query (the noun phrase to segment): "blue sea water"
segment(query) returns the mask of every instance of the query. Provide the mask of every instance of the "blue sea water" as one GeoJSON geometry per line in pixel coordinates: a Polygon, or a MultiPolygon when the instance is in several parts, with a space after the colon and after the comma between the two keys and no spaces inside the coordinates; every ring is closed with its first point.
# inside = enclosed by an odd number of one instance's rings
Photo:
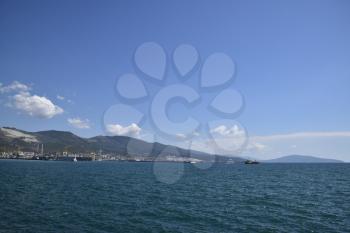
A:
{"type": "Polygon", "coordinates": [[[0,160],[0,232],[31,232],[35,233],[62,232],[239,232],[350,232],[350,164],[286,164],[232,165],[218,164],[209,169],[202,170],[186,163],[184,176],[175,184],[167,184],[157,181],[153,173],[152,163],[112,162],[82,162],[28,161],[0,160]]]}

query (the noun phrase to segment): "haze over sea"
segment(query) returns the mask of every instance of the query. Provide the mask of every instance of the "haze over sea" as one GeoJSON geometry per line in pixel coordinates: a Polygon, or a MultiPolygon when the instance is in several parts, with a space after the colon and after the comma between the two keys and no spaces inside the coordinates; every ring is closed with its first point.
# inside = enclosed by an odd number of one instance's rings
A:
{"type": "MultiPolygon", "coordinates": [[[[170,185],[158,182],[153,173],[153,163],[131,162],[64,162],[0,160],[0,216],[0,232],[143,232],[322,232],[350,232],[350,164],[260,164],[255,166],[231,164],[215,164],[212,168],[204,170],[199,169],[190,164],[185,164],[185,175],[176,183],[170,185]]],[[[176,166],[176,163],[165,163],[164,166],[176,166]]]]}

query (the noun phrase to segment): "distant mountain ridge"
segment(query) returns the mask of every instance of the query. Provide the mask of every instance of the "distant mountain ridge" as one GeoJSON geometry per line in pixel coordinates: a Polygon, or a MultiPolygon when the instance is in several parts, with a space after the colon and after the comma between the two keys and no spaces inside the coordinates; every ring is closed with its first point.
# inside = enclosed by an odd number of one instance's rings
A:
{"type": "MultiPolygon", "coordinates": [[[[189,150],[170,145],[166,145],[156,142],[152,143],[126,136],[97,136],[89,138],[83,138],[67,131],[50,130],[46,131],[31,132],[9,127],[2,127],[0,130],[0,151],[38,151],[38,144],[44,144],[44,151],[47,153],[61,153],[65,151],[69,153],[84,153],[97,152],[101,150],[105,153],[113,153],[128,157],[136,156],[152,160],[156,159],[162,152],[166,150],[168,154],[176,157],[193,158],[205,161],[211,161],[215,158],[216,161],[223,162],[230,160],[230,162],[242,162],[246,159],[239,157],[234,157],[219,155],[212,155],[201,151],[189,150]]],[[[264,163],[344,163],[341,160],[327,159],[304,155],[289,155],[279,158],[262,161],[264,163]]]]}
{"type": "Polygon", "coordinates": [[[268,163],[344,163],[344,161],[332,159],[328,159],[311,156],[305,155],[287,155],[289,156],[284,156],[279,158],[268,160],[263,161],[263,162],[268,163]]]}
{"type": "MultiPolygon", "coordinates": [[[[61,153],[65,151],[69,153],[84,153],[97,152],[101,150],[105,153],[112,153],[121,155],[126,157],[131,156],[136,156],[153,160],[166,149],[166,153],[176,157],[189,157],[205,161],[211,161],[215,158],[213,155],[203,152],[192,150],[188,150],[170,145],[166,145],[156,142],[152,143],[126,136],[97,136],[90,138],[82,138],[70,132],[53,130],[33,132],[29,132],[9,127],[2,127],[0,130],[0,151],[14,151],[18,150],[27,151],[36,151],[39,144],[44,144],[44,151],[47,153],[61,153]]],[[[216,161],[226,161],[243,162],[244,158],[216,155],[216,161]]]]}

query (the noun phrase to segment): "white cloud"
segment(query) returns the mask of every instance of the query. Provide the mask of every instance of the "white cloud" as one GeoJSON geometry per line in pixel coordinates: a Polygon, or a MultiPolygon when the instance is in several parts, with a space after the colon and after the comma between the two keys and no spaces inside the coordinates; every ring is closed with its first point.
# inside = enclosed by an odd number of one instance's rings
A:
{"type": "Polygon", "coordinates": [[[55,97],[60,100],[64,100],[66,98],[64,96],[58,95],[55,97]]]}
{"type": "Polygon", "coordinates": [[[210,130],[210,133],[213,134],[217,134],[221,136],[226,136],[230,137],[231,136],[235,136],[244,135],[244,130],[238,129],[240,128],[236,125],[231,126],[233,127],[228,127],[224,125],[220,125],[215,128],[210,130]]]}
{"type": "Polygon", "coordinates": [[[196,131],[193,132],[188,134],[179,133],[175,135],[177,139],[182,140],[190,140],[194,138],[195,137],[201,136],[200,135],[200,133],[196,131]]]}
{"type": "Polygon", "coordinates": [[[248,144],[246,148],[247,151],[254,152],[261,152],[267,148],[267,145],[265,145],[261,143],[256,142],[252,142],[248,144]]]}
{"type": "Polygon", "coordinates": [[[21,83],[17,81],[13,81],[12,83],[6,86],[2,86],[4,85],[0,84],[0,93],[4,93],[17,92],[27,92],[31,90],[31,89],[28,85],[21,83]]]}
{"type": "MultiPolygon", "coordinates": [[[[210,136],[203,135],[199,138],[190,138],[191,142],[191,149],[202,151],[213,154],[221,154],[229,156],[238,156],[245,147],[247,141],[247,137],[246,133],[244,129],[235,124],[235,125],[228,126],[224,125],[220,125],[215,127],[210,130],[210,136]]],[[[183,135],[178,135],[177,134],[178,138],[183,138],[183,135]]]]}
{"type": "Polygon", "coordinates": [[[64,112],[63,109],[53,103],[47,98],[43,96],[33,95],[32,95],[28,92],[21,92],[17,94],[16,94],[10,98],[12,100],[9,104],[12,108],[16,109],[31,116],[42,118],[46,118],[48,119],[53,117],[64,112]]]}
{"type": "Polygon", "coordinates": [[[16,109],[22,112],[31,116],[42,118],[51,118],[59,114],[63,113],[63,109],[55,104],[50,100],[46,97],[43,96],[33,95],[30,93],[31,87],[27,85],[17,81],[13,81],[12,83],[6,86],[0,83],[0,93],[9,95],[9,101],[6,106],[16,109]]]}
{"type": "Polygon", "coordinates": [[[89,129],[90,127],[90,123],[88,119],[81,119],[78,117],[76,118],[68,118],[67,120],[70,125],[76,128],[81,129],[89,129]]]}
{"type": "Polygon", "coordinates": [[[244,129],[239,127],[239,126],[235,124],[231,126],[221,125],[220,125],[210,130],[211,136],[213,140],[209,143],[212,143],[216,148],[217,153],[231,155],[236,155],[241,152],[244,148],[247,141],[247,137],[246,133],[244,129]]]}
{"type": "Polygon", "coordinates": [[[336,137],[350,137],[350,131],[335,131],[331,132],[301,132],[286,134],[280,134],[264,136],[255,136],[251,138],[255,140],[266,141],[270,141],[283,140],[294,139],[313,138],[317,138],[336,137]]]}
{"type": "Polygon", "coordinates": [[[185,134],[179,133],[180,134],[176,134],[176,137],[181,140],[183,140],[187,139],[187,136],[185,134]]]}
{"type": "Polygon", "coordinates": [[[110,124],[106,125],[106,128],[107,132],[113,135],[128,136],[136,137],[140,135],[141,129],[137,124],[133,123],[128,126],[123,127],[122,125],[116,124],[110,124]]]}

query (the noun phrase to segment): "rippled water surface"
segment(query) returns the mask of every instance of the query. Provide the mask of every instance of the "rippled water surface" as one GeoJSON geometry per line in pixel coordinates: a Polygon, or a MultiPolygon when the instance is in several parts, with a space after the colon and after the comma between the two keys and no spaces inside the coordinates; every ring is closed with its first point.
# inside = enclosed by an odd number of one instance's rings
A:
{"type": "Polygon", "coordinates": [[[350,232],[350,164],[262,164],[254,166],[244,165],[218,165],[206,170],[201,170],[190,164],[185,164],[185,174],[177,183],[169,185],[159,182],[153,175],[152,163],[104,162],[79,162],[17,161],[1,160],[0,165],[0,232],[136,232],[350,232]]]}

